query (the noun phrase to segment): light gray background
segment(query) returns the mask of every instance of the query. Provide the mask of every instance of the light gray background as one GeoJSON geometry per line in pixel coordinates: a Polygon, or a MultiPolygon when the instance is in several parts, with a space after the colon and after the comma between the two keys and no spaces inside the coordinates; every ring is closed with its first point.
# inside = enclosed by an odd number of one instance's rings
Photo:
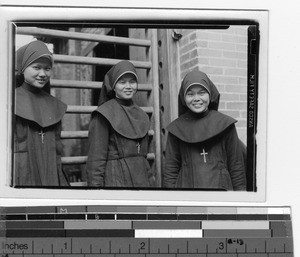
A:
{"type": "MultiPolygon", "coordinates": [[[[216,9],[266,9],[270,11],[269,22],[269,50],[268,71],[268,113],[267,156],[266,197],[266,202],[260,203],[234,203],[234,205],[285,206],[292,206],[293,229],[295,248],[295,256],[300,256],[300,245],[296,243],[300,241],[300,170],[299,166],[300,150],[300,139],[299,135],[300,127],[300,109],[299,105],[300,91],[299,78],[300,60],[299,41],[300,43],[299,24],[299,10],[300,4],[298,0],[284,1],[261,0],[243,1],[226,1],[208,0],[179,1],[169,0],[170,1],[159,0],[148,2],[143,5],[138,1],[90,1],[86,0],[85,3],[94,3],[95,5],[123,7],[125,4],[127,8],[131,6],[152,7],[203,8],[216,9]]],[[[92,201],[60,200],[29,200],[25,201],[21,199],[0,199],[0,205],[53,205],[80,204],[84,205],[93,204],[100,204],[97,200],[92,201]]],[[[5,131],[6,112],[1,111],[0,115],[1,121],[0,131],[5,131]]],[[[50,2],[43,2],[42,5],[56,5],[61,6],[62,1],[53,0],[50,2]]],[[[6,138],[0,137],[1,146],[1,154],[5,153],[6,138]]],[[[219,203],[215,202],[208,205],[233,205],[233,203],[219,203]]],[[[119,202],[110,202],[101,201],[102,204],[114,204],[119,202]]],[[[82,1],[73,1],[72,4],[82,4],[82,1]]],[[[22,1],[30,3],[38,3],[38,1],[22,1]]],[[[200,202],[196,205],[207,205],[209,204],[200,202]]],[[[186,202],[181,205],[190,205],[191,203],[186,202]]],[[[8,3],[12,1],[1,1],[1,3],[8,3]]],[[[0,108],[7,108],[2,103],[0,108]]],[[[66,0],[63,4],[69,4],[66,0]]],[[[133,204],[131,201],[127,204],[133,204]]],[[[5,88],[4,84],[1,88],[5,88]]]]}

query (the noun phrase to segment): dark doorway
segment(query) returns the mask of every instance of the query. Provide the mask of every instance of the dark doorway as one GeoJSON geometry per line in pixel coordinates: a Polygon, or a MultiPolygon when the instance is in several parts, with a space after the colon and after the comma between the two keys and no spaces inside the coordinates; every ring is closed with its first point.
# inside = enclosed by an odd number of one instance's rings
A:
{"type": "MultiPolygon", "coordinates": [[[[100,58],[121,59],[129,59],[129,47],[128,45],[124,45],[113,43],[99,43],[94,49],[94,56],[100,58]]],[[[95,81],[103,81],[105,75],[111,67],[112,66],[96,66],[95,69],[95,81]]],[[[128,37],[129,33],[128,32],[128,28],[114,28],[110,30],[110,32],[106,35],[113,36],[124,37],[128,37]]],[[[92,96],[92,105],[97,105],[98,103],[99,96],[100,92],[100,90],[94,90],[92,96]]]]}

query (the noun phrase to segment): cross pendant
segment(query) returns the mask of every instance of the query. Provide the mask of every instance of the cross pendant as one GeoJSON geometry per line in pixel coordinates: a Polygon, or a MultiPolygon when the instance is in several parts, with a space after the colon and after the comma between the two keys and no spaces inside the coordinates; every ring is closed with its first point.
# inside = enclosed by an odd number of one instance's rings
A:
{"type": "Polygon", "coordinates": [[[202,156],[203,154],[204,163],[206,163],[206,155],[208,155],[207,151],[206,153],[203,147],[203,150],[201,154],[202,156]]]}
{"type": "Polygon", "coordinates": [[[41,138],[43,144],[44,142],[44,138],[45,134],[41,129],[40,133],[38,133],[41,138]]]}
{"type": "Polygon", "coordinates": [[[139,155],[140,151],[141,146],[139,142],[136,144],[138,153],[139,155]]]}

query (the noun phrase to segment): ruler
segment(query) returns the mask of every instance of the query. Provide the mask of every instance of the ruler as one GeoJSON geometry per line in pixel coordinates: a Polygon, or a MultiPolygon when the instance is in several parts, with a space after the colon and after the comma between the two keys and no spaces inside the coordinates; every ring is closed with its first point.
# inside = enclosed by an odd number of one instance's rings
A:
{"type": "Polygon", "coordinates": [[[38,207],[1,207],[0,226],[0,257],[34,257],[38,256],[45,257],[132,257],[212,257],[216,256],[233,257],[239,256],[248,257],[293,257],[293,247],[292,226],[290,208],[286,207],[188,207],[100,206],[43,206],[38,207]]]}

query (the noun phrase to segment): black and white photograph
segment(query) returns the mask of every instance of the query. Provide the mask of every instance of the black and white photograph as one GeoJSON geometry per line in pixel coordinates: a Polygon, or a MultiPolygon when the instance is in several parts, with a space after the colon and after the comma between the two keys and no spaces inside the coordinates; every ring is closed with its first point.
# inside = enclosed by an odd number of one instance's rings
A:
{"type": "MultiPolygon", "coordinates": [[[[10,154],[11,168],[6,180],[10,189],[16,192],[33,189],[42,189],[56,191],[78,191],[89,192],[97,190],[108,193],[126,190],[134,194],[141,191],[150,192],[194,192],[212,194],[234,193],[239,194],[264,192],[264,186],[259,180],[263,181],[264,171],[257,170],[257,158],[258,102],[261,37],[261,24],[254,11],[248,19],[234,18],[194,18],[189,20],[163,19],[163,13],[158,10],[156,15],[149,15],[146,19],[88,19],[84,11],[76,20],[11,20],[8,27],[11,71],[10,101],[11,149],[10,154]]],[[[142,10],[134,10],[140,15],[142,10]]]]}
{"type": "MultiPolygon", "coordinates": [[[[29,42],[16,50],[16,72],[13,169],[12,186],[84,186],[98,188],[145,188],[154,187],[180,189],[225,190],[246,190],[255,191],[255,166],[247,171],[247,126],[255,126],[254,121],[248,120],[247,97],[249,82],[248,65],[249,57],[248,32],[252,26],[258,35],[258,27],[251,25],[213,25],[197,28],[182,27],[170,28],[134,28],[127,26],[101,27],[101,24],[79,24],[75,27],[48,24],[38,27],[16,25],[16,44],[25,35],[32,35],[29,42]]],[[[255,111],[255,91],[252,98],[255,111]]],[[[259,63],[252,62],[253,67],[259,63]]]]}
{"type": "Polygon", "coordinates": [[[1,80],[0,123],[0,251],[3,256],[62,255],[162,255],[175,256],[206,255],[297,256],[300,235],[299,176],[299,95],[299,5],[297,1],[281,2],[268,0],[236,1],[203,0],[175,1],[98,0],[72,1],[0,0],[0,76],[1,80]]]}

